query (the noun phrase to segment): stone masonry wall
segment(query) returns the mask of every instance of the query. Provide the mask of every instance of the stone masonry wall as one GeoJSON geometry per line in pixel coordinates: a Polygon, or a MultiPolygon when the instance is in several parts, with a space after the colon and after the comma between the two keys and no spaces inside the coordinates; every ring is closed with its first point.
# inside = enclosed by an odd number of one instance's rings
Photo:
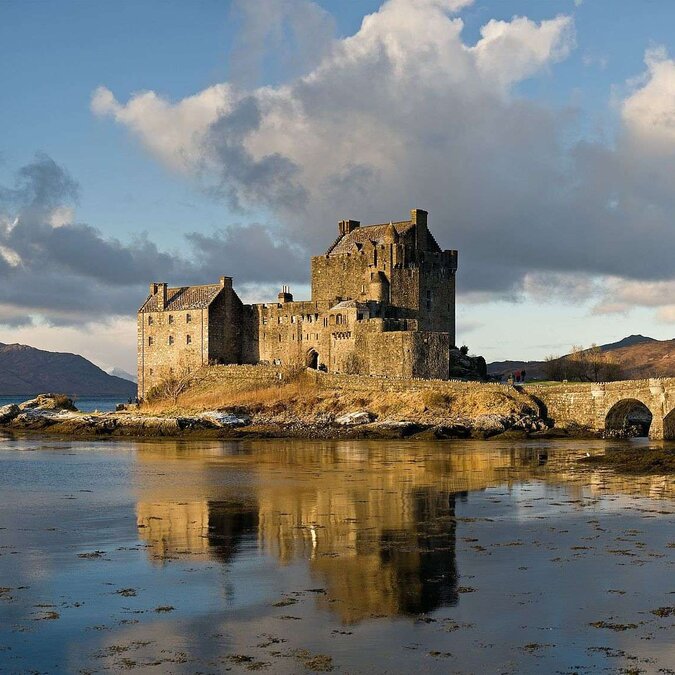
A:
{"type": "Polygon", "coordinates": [[[240,363],[242,356],[243,305],[230,286],[223,291],[211,304],[209,308],[209,347],[208,352],[209,362],[240,363]]]}
{"type": "Polygon", "coordinates": [[[520,388],[524,391],[542,402],[546,408],[548,417],[555,421],[555,426],[564,427],[572,424],[593,429],[597,428],[597,418],[595,402],[591,392],[593,385],[589,383],[571,383],[565,384],[544,386],[528,385],[520,388]]]}
{"type": "Polygon", "coordinates": [[[137,321],[138,349],[138,362],[139,396],[145,397],[150,389],[156,385],[165,377],[178,369],[188,368],[195,370],[209,363],[209,329],[208,310],[193,309],[183,311],[139,313],[137,321]]]}
{"type": "MultiPolygon", "coordinates": [[[[370,392],[408,392],[412,390],[432,390],[440,393],[455,394],[473,389],[480,391],[514,392],[515,388],[506,384],[408,378],[397,378],[328,373],[308,369],[302,372],[308,382],[323,388],[348,391],[370,392]]],[[[256,365],[227,365],[209,366],[202,371],[201,386],[206,387],[216,384],[220,387],[234,391],[267,387],[286,381],[297,373],[297,369],[258,364],[256,365]]]]}

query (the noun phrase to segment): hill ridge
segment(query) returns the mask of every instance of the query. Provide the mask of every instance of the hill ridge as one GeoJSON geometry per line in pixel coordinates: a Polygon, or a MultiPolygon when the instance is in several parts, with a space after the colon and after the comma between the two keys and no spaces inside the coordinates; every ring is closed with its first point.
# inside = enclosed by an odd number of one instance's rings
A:
{"type": "Polygon", "coordinates": [[[126,398],[135,396],[136,388],[133,383],[121,378],[107,374],[104,370],[81,355],[70,352],[53,352],[18,343],[0,343],[0,395],[31,395],[42,392],[56,392],[71,395],[108,395],[126,398]]]}
{"type": "MultiPolygon", "coordinates": [[[[620,365],[623,379],[644,379],[652,377],[675,377],[675,339],[667,340],[660,340],[635,333],[615,342],[597,346],[601,352],[609,354],[612,361],[620,365]]],[[[502,360],[488,363],[488,373],[494,375],[506,375],[519,370],[525,370],[527,374],[527,379],[544,379],[547,375],[545,365],[546,361],[536,360],[525,361],[521,360],[502,360]]],[[[562,359],[569,357],[569,353],[560,357],[562,359]]]]}

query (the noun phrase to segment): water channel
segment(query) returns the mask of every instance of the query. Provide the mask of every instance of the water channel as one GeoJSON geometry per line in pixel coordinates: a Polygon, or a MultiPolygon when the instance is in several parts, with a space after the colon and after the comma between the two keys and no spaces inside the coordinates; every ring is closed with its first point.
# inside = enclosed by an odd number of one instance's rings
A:
{"type": "Polygon", "coordinates": [[[671,476],[628,477],[578,464],[577,459],[623,443],[646,447],[650,441],[281,441],[74,441],[35,436],[2,436],[0,446],[0,672],[109,672],[190,673],[247,672],[446,673],[658,673],[675,671],[675,486],[671,476]]]}

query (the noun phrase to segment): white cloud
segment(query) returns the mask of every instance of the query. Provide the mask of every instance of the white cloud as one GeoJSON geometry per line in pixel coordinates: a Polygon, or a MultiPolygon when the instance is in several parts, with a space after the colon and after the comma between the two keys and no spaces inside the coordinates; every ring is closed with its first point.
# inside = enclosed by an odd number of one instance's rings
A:
{"type": "Polygon", "coordinates": [[[0,245],[0,257],[11,267],[17,267],[22,263],[21,256],[17,252],[8,246],[0,245]]]}
{"type": "Polygon", "coordinates": [[[110,116],[136,133],[148,149],[173,168],[185,170],[196,168],[201,158],[200,144],[208,128],[220,115],[225,114],[231,109],[233,99],[232,88],[227,84],[219,84],[208,88],[175,104],[171,104],[152,91],[135,94],[126,105],[121,105],[106,87],[98,87],[92,95],[91,110],[99,116],[110,116]]]}
{"type": "Polygon", "coordinates": [[[549,71],[575,47],[574,19],[562,15],[537,23],[525,17],[486,22],[476,45],[465,43],[460,11],[468,3],[437,0],[390,0],[364,19],[357,34],[333,42],[305,74],[274,86],[243,88],[221,83],[174,104],[153,91],[139,94],[120,104],[106,88],[97,90],[91,109],[124,125],[161,161],[202,178],[207,188],[239,207],[267,208],[285,240],[314,254],[333,240],[335,220],[350,216],[369,223],[404,216],[410,207],[429,208],[432,228],[442,246],[460,248],[459,291],[466,297],[515,299],[548,297],[597,300],[596,312],[622,311],[633,303],[657,307],[646,284],[672,283],[675,198],[675,66],[662,50],[648,51],[644,76],[629,83],[628,92],[620,103],[621,124],[614,143],[570,142],[577,130],[575,113],[543,106],[517,95],[519,82],[549,71]]]}
{"type": "Polygon", "coordinates": [[[48,217],[48,221],[51,226],[55,228],[61,227],[65,225],[73,224],[74,220],[75,212],[74,208],[70,206],[59,206],[52,210],[48,217]]]}
{"type": "Polygon", "coordinates": [[[505,87],[531,75],[548,64],[564,58],[572,45],[572,20],[565,16],[538,24],[521,17],[509,22],[489,22],[483,29],[481,41],[469,48],[461,41],[462,21],[449,15],[470,3],[462,0],[389,0],[375,13],[365,17],[358,33],[337,43],[331,53],[312,72],[289,85],[259,88],[251,91],[234,90],[229,84],[216,85],[174,104],[152,91],[134,94],[126,104],[119,103],[108,89],[99,86],[92,98],[92,110],[98,115],[107,115],[129,128],[153,153],[168,164],[197,171],[210,162],[220,162],[208,134],[211,125],[237,112],[237,107],[253,99],[252,119],[236,119],[236,124],[250,124],[240,130],[243,146],[255,162],[276,152],[301,169],[303,183],[317,190],[338,171],[357,163],[384,169],[392,162],[405,156],[416,109],[426,114],[436,98],[439,104],[450,95],[467,98],[470,106],[495,95],[495,86],[505,87]]]}
{"type": "Polygon", "coordinates": [[[666,48],[656,47],[648,50],[645,55],[646,72],[644,76],[636,81],[634,90],[623,102],[621,113],[627,130],[638,142],[648,144],[651,151],[671,153],[675,150],[675,62],[667,56],[666,48]]]}
{"type": "Polygon", "coordinates": [[[524,17],[514,17],[510,22],[492,20],[481,28],[481,40],[470,50],[475,54],[478,70],[487,79],[494,79],[503,87],[507,87],[532,75],[545,66],[565,59],[575,45],[573,20],[568,16],[559,16],[554,19],[545,21],[538,24],[524,17]]]}
{"type": "Polygon", "coordinates": [[[524,296],[539,303],[558,303],[562,302],[573,303],[579,303],[598,293],[600,289],[601,281],[588,275],[576,273],[528,272],[523,276],[522,291],[524,296]]]}
{"type": "Polygon", "coordinates": [[[634,307],[640,306],[645,307],[662,307],[671,305],[675,296],[675,280],[655,281],[636,281],[613,277],[605,280],[603,288],[603,297],[596,309],[596,313],[609,313],[621,311],[627,311],[634,307]]]}

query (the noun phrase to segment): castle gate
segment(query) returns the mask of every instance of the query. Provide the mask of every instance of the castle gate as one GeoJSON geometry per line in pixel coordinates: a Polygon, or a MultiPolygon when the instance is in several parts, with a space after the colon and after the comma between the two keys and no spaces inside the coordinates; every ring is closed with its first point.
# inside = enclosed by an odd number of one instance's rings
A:
{"type": "Polygon", "coordinates": [[[310,348],[306,354],[306,358],[305,365],[309,368],[316,370],[318,367],[318,361],[319,357],[318,353],[314,348],[310,348]]]}

